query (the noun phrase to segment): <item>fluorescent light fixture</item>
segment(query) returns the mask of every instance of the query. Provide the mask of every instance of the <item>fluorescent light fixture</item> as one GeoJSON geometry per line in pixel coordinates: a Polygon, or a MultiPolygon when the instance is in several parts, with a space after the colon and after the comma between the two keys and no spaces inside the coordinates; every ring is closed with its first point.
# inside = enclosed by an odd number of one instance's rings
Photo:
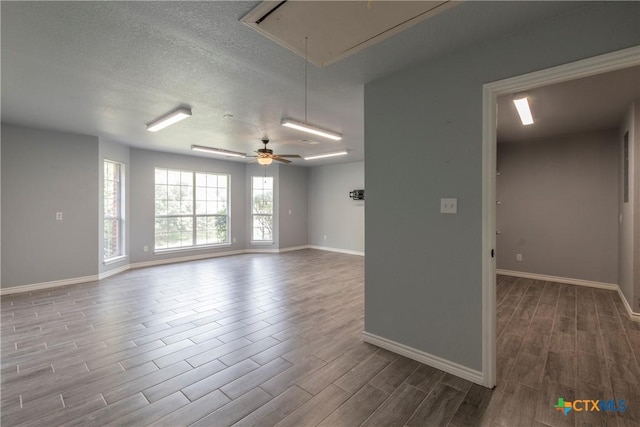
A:
{"type": "Polygon", "coordinates": [[[528,100],[525,96],[524,98],[516,99],[513,100],[523,125],[529,125],[534,123],[529,106],[528,100]]]}
{"type": "Polygon", "coordinates": [[[341,140],[342,136],[341,134],[326,130],[303,123],[299,122],[289,119],[284,119],[280,122],[283,126],[302,131],[334,140],[341,140]]]}
{"type": "Polygon", "coordinates": [[[226,156],[229,157],[238,157],[245,158],[247,154],[238,152],[222,149],[211,147],[202,146],[196,145],[192,145],[191,150],[226,156]]]}
{"type": "Polygon", "coordinates": [[[308,156],[304,157],[304,160],[311,160],[323,158],[332,157],[337,156],[346,155],[349,153],[345,150],[341,150],[343,151],[329,153],[316,155],[308,156]]]}
{"type": "Polygon", "coordinates": [[[191,110],[183,107],[163,116],[148,124],[147,124],[146,128],[148,131],[155,132],[171,125],[186,118],[191,116],[191,110]]]}

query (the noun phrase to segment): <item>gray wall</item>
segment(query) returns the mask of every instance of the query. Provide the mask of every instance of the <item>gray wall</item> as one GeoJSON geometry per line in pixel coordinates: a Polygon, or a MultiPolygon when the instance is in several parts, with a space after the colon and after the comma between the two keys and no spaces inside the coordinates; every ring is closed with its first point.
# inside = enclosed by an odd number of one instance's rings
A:
{"type": "Polygon", "coordinates": [[[640,187],[638,183],[640,174],[640,99],[630,105],[621,125],[618,135],[619,143],[618,157],[619,161],[619,212],[620,216],[619,239],[619,285],[628,302],[634,311],[640,312],[640,187]],[[623,194],[623,153],[624,135],[627,131],[629,135],[629,201],[625,204],[623,194]]]}
{"type": "Polygon", "coordinates": [[[98,137],[51,131],[39,130],[2,124],[2,254],[2,288],[81,277],[98,274],[98,200],[99,196],[98,159],[98,137]],[[55,217],[56,212],[63,212],[63,221],[57,221],[55,217]]]}
{"type": "Polygon", "coordinates": [[[243,163],[151,151],[132,148],[130,152],[130,262],[135,263],[233,250],[244,249],[246,232],[245,221],[245,208],[247,203],[245,189],[245,164],[243,163]],[[156,167],[162,167],[205,172],[230,174],[231,190],[230,198],[231,228],[231,239],[236,238],[236,242],[229,245],[212,248],[168,252],[160,254],[154,254],[154,184],[156,167]],[[144,246],[148,246],[148,252],[143,251],[144,246]]]}
{"type": "Polygon", "coordinates": [[[633,164],[633,174],[630,178],[630,183],[633,187],[634,207],[633,213],[634,223],[634,250],[633,254],[634,266],[634,299],[629,302],[633,311],[640,313],[640,98],[634,102],[634,134],[632,146],[633,164]]]}
{"type": "MultiPolygon", "coordinates": [[[[2,136],[2,132],[0,128],[0,224],[2,223],[2,136]]],[[[2,287],[2,226],[0,225],[0,283],[0,287],[2,287]]]]}
{"type": "Polygon", "coordinates": [[[496,195],[499,202],[496,211],[497,229],[502,233],[497,236],[497,268],[501,269],[618,284],[618,130],[612,130],[557,137],[523,143],[498,143],[497,169],[501,172],[497,179],[496,195]],[[523,254],[522,262],[516,261],[516,254],[523,254]]]}
{"type": "MultiPolygon", "coordinates": [[[[364,162],[357,162],[313,167],[310,172],[309,179],[309,215],[308,240],[310,245],[359,252],[364,252],[364,221],[365,201],[353,201],[347,196],[351,190],[364,188],[364,162]]],[[[368,198],[368,190],[364,193],[368,198]]]]}
{"type": "Polygon", "coordinates": [[[130,225],[129,216],[130,212],[129,183],[130,182],[129,175],[130,164],[129,157],[130,150],[129,146],[110,141],[99,140],[99,195],[102,195],[104,190],[104,160],[108,160],[124,164],[124,192],[123,196],[124,208],[124,248],[125,258],[117,262],[110,263],[106,266],[103,261],[104,237],[104,202],[103,197],[98,197],[99,226],[98,237],[98,252],[99,272],[102,273],[125,266],[129,263],[129,255],[130,251],[129,244],[130,225]]]}
{"type": "MultiPolygon", "coordinates": [[[[366,331],[477,370],[482,368],[482,86],[486,83],[543,69],[640,44],[640,3],[628,2],[588,3],[573,13],[554,16],[464,51],[397,73],[365,86],[365,172],[367,178],[365,320],[366,331]],[[445,215],[438,213],[441,197],[458,197],[458,215],[445,215]]],[[[477,2],[482,4],[467,3],[468,7],[500,7],[500,3],[477,2]]]]}
{"type": "Polygon", "coordinates": [[[280,177],[279,182],[279,249],[308,245],[308,198],[309,176],[309,168],[287,165],[279,168],[279,173],[280,177]]]}

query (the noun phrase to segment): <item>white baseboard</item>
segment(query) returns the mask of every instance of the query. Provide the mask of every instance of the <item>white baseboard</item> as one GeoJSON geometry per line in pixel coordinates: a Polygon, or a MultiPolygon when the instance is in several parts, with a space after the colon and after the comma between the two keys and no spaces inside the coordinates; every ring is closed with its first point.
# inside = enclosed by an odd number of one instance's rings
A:
{"type": "Polygon", "coordinates": [[[638,321],[640,322],[640,313],[634,312],[631,307],[623,293],[621,289],[618,287],[617,291],[621,298],[629,316],[631,320],[638,321]]]}
{"type": "Polygon", "coordinates": [[[0,295],[5,295],[28,292],[52,288],[56,288],[76,284],[97,281],[99,280],[98,275],[93,275],[89,276],[85,276],[67,279],[24,285],[0,289],[0,295]]]}
{"type": "Polygon", "coordinates": [[[104,272],[99,274],[98,279],[101,280],[105,279],[109,277],[120,273],[128,270],[131,268],[129,264],[124,265],[104,272]]]}
{"type": "Polygon", "coordinates": [[[483,373],[479,371],[460,365],[456,363],[425,352],[388,339],[364,331],[362,335],[362,340],[369,343],[409,358],[430,366],[480,385],[484,386],[483,373]]]}
{"type": "Polygon", "coordinates": [[[617,291],[621,298],[626,309],[630,319],[636,321],[640,321],[640,313],[634,312],[620,288],[618,284],[614,284],[602,282],[590,281],[581,279],[567,278],[524,272],[513,271],[509,270],[496,269],[496,274],[538,280],[548,281],[566,284],[596,288],[617,291]]]}
{"type": "Polygon", "coordinates": [[[618,290],[618,285],[616,284],[578,279],[545,275],[533,273],[514,271],[508,270],[496,269],[496,274],[544,281],[548,281],[566,284],[591,287],[595,288],[611,290],[618,290]]]}
{"type": "Polygon", "coordinates": [[[275,248],[271,248],[273,249],[248,249],[243,251],[243,253],[247,254],[251,253],[262,254],[276,254],[280,252],[280,250],[275,248]]]}
{"type": "Polygon", "coordinates": [[[261,249],[253,247],[248,249],[244,249],[244,253],[282,253],[300,250],[308,249],[311,247],[307,245],[290,247],[283,248],[261,249]]]}
{"type": "Polygon", "coordinates": [[[283,248],[279,249],[278,252],[281,253],[293,251],[308,249],[310,249],[310,246],[306,245],[302,245],[304,246],[299,246],[283,248]]]}
{"type": "Polygon", "coordinates": [[[361,256],[365,256],[365,253],[361,251],[355,251],[351,250],[343,249],[328,247],[312,245],[309,245],[308,248],[326,251],[342,253],[353,255],[361,256]]]}
{"type": "Polygon", "coordinates": [[[153,266],[199,260],[219,257],[235,255],[247,253],[243,248],[242,250],[227,251],[194,255],[185,256],[181,257],[160,259],[156,260],[134,263],[130,264],[130,269],[135,269],[153,266]]]}

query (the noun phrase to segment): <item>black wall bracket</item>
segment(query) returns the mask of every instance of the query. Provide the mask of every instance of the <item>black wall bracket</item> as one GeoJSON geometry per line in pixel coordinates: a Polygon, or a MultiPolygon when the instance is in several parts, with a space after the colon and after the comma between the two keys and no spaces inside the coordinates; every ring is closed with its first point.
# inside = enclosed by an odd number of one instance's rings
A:
{"type": "Polygon", "coordinates": [[[354,190],[349,193],[349,197],[354,200],[364,200],[365,198],[364,193],[364,189],[357,189],[359,190],[354,190]]]}

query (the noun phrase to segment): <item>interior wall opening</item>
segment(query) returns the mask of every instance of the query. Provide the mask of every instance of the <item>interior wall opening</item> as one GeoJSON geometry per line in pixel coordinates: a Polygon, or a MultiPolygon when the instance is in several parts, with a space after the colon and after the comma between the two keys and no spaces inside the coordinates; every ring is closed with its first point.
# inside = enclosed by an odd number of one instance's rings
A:
{"type": "MultiPolygon", "coordinates": [[[[574,145],[573,150],[579,157],[585,153],[578,149],[582,140],[586,140],[608,152],[608,167],[603,165],[597,148],[591,153],[595,158],[597,170],[590,179],[603,177],[609,187],[615,182],[615,197],[608,197],[608,212],[609,243],[588,248],[595,251],[596,260],[599,252],[613,252],[614,242],[619,241],[619,236],[611,232],[612,227],[620,229],[618,223],[621,217],[617,214],[611,220],[612,200],[619,202],[623,178],[619,171],[622,160],[622,122],[625,115],[633,115],[634,102],[639,97],[637,79],[640,63],[640,47],[634,47],[544,70],[491,83],[484,85],[483,166],[483,342],[483,366],[485,386],[492,387],[500,383],[502,373],[499,369],[501,358],[516,364],[515,359],[500,354],[506,349],[519,350],[524,340],[514,338],[500,343],[503,347],[495,345],[503,323],[510,321],[499,317],[507,315],[497,310],[497,299],[506,295],[496,285],[504,276],[496,277],[497,272],[532,271],[530,264],[527,269],[522,267],[527,261],[541,261],[535,256],[525,255],[523,248],[531,249],[526,238],[516,238],[515,243],[505,251],[498,242],[504,235],[504,225],[499,227],[498,217],[502,202],[497,190],[498,180],[504,178],[498,166],[498,143],[507,139],[529,142],[528,149],[536,150],[533,142],[547,141],[550,155],[559,148],[551,146],[553,138],[566,146],[574,145]],[[522,132],[520,136],[513,132],[516,126],[523,127],[514,107],[513,99],[531,97],[534,122],[537,114],[541,126],[535,129],[535,124],[527,128],[539,130],[522,132]],[[583,83],[578,99],[561,101],[551,98],[545,101],[544,91],[555,87],[567,90],[583,83]],[[584,90],[590,86],[595,87],[598,80],[606,79],[608,73],[614,73],[619,77],[627,73],[631,78],[624,87],[622,80],[614,82],[615,88],[603,86],[597,90],[584,90]],[[627,99],[620,103],[622,97],[616,97],[622,107],[613,108],[605,114],[597,111],[607,98],[614,98],[613,92],[626,92],[627,99]],[[611,177],[611,153],[614,147],[616,152],[615,179],[611,177]],[[510,118],[513,123],[507,126],[499,120],[510,118]],[[594,100],[589,105],[584,98],[591,96],[594,100]],[[574,126],[571,130],[565,126],[570,123],[574,126]],[[569,119],[568,113],[574,113],[574,117],[569,119]],[[603,138],[615,142],[604,143],[603,138]],[[568,108],[563,102],[572,102],[568,108]],[[592,118],[599,116],[598,123],[592,118]],[[610,124],[613,115],[615,124],[610,124]],[[582,128],[575,123],[583,123],[582,128]],[[539,129],[546,129],[541,134],[539,129]],[[510,112],[507,107],[507,103],[511,108],[510,112]]],[[[600,270],[578,274],[556,269],[557,265],[543,273],[521,274],[519,280],[542,280],[543,286],[560,281],[559,290],[568,283],[595,287],[590,288],[596,297],[602,288],[619,290],[618,281],[620,267],[615,259],[613,263],[619,268],[611,268],[612,261],[609,256],[608,267],[602,266],[608,263],[599,258],[600,265],[588,266],[600,270]]],[[[572,218],[562,207],[565,201],[562,197],[552,207],[541,199],[539,214],[529,212],[532,221],[542,222],[540,212],[546,210],[552,212],[558,207],[557,215],[566,215],[565,220],[572,218]]],[[[557,164],[550,170],[536,170],[534,162],[527,162],[528,152],[521,153],[523,164],[536,174],[549,175],[555,167],[557,173],[564,172],[565,165],[557,164]]],[[[611,304],[619,311],[626,311],[629,315],[626,319],[636,319],[629,304],[622,298],[623,303],[615,302],[612,297],[611,304]]],[[[570,180],[575,184],[573,192],[569,193],[574,203],[584,195],[578,184],[582,181],[574,175],[570,180]]],[[[557,156],[578,164],[580,159],[572,158],[570,151],[557,156]]],[[[541,194],[520,195],[530,201],[545,195],[543,190],[541,194]]],[[[522,316],[526,318],[535,315],[535,311],[523,308],[522,316]]],[[[550,338],[540,338],[536,345],[542,349],[550,338]]],[[[546,252],[544,244],[537,257],[543,260],[546,252]]],[[[575,255],[570,253],[558,257],[561,261],[575,255]]],[[[546,248],[554,236],[546,236],[546,248]]],[[[525,320],[521,320],[519,327],[522,334],[525,320]]],[[[528,181],[536,182],[535,177],[525,176],[528,181]]],[[[541,367],[543,373],[548,360],[541,367]]],[[[597,185],[602,185],[601,180],[596,180],[597,185]]],[[[537,291],[531,290],[534,298],[537,291]]],[[[602,302],[594,296],[596,303],[602,302]]],[[[563,327],[572,327],[565,323],[563,327]]]]}

